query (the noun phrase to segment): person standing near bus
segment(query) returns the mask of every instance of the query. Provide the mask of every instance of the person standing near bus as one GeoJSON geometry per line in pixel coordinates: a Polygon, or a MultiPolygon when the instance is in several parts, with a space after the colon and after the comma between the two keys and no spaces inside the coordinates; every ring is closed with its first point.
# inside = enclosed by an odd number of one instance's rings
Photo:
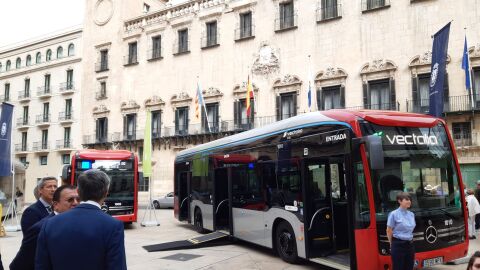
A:
{"type": "Polygon", "coordinates": [[[475,232],[475,219],[476,215],[480,213],[480,205],[478,201],[474,195],[474,191],[472,189],[468,189],[467,191],[467,195],[466,200],[468,212],[468,225],[469,239],[476,239],[475,232]]]}
{"type": "Polygon", "coordinates": [[[393,211],[388,215],[387,228],[386,232],[390,245],[393,270],[413,270],[414,264],[415,252],[413,242],[413,231],[416,225],[414,214],[407,209],[411,207],[411,198],[409,194],[405,192],[399,192],[396,197],[399,204],[399,208],[393,211]]]}

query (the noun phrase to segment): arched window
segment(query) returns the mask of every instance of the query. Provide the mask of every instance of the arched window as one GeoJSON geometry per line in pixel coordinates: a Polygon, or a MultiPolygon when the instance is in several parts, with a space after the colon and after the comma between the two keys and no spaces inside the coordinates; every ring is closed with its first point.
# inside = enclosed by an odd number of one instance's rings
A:
{"type": "Polygon", "coordinates": [[[9,59],[6,63],[6,69],[4,70],[9,71],[11,67],[11,62],[9,59]]]}
{"type": "Polygon", "coordinates": [[[70,45],[69,43],[68,50],[68,56],[73,56],[75,53],[74,49],[75,51],[74,45],[72,42],[70,45]]]}
{"type": "Polygon", "coordinates": [[[51,49],[48,49],[46,53],[46,61],[50,61],[52,56],[52,53],[51,49]]]}
{"type": "Polygon", "coordinates": [[[60,45],[57,49],[57,59],[59,59],[63,57],[63,49],[60,45]]]}
{"type": "Polygon", "coordinates": [[[37,52],[36,57],[36,64],[42,63],[41,62],[41,53],[39,52],[37,52]]]}
{"type": "Polygon", "coordinates": [[[21,60],[19,56],[16,60],[16,69],[22,68],[21,67],[21,60]]]}
{"type": "Polygon", "coordinates": [[[31,55],[27,55],[26,60],[26,66],[30,66],[31,64],[31,55]]]}

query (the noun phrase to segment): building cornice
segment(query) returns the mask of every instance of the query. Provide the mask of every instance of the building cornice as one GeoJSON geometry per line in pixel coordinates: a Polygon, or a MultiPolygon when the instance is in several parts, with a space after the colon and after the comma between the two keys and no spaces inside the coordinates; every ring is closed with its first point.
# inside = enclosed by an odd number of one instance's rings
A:
{"type": "Polygon", "coordinates": [[[0,80],[7,79],[28,74],[39,71],[52,69],[53,68],[57,67],[71,64],[81,62],[82,58],[78,57],[78,58],[71,59],[66,61],[52,62],[51,64],[43,65],[37,65],[29,66],[29,68],[22,68],[22,70],[15,72],[13,72],[17,70],[13,70],[4,75],[2,74],[6,72],[3,72],[0,76],[0,80]]]}

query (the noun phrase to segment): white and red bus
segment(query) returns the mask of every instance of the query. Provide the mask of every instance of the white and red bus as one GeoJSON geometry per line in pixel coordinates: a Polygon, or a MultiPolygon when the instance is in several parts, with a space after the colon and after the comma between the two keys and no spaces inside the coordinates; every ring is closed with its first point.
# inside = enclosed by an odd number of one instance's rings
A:
{"type": "Polygon", "coordinates": [[[443,120],[425,115],[386,111],[358,110],[332,110],[304,114],[178,152],[174,174],[175,218],[193,224],[198,230],[222,232],[236,238],[274,249],[284,261],[295,262],[301,258],[337,269],[392,269],[389,245],[386,234],[387,215],[397,207],[396,194],[401,191],[410,193],[417,226],[414,231],[415,263],[417,268],[427,267],[466,256],[468,249],[465,202],[461,177],[454,146],[446,124],[443,120]]]}
{"type": "Polygon", "coordinates": [[[103,171],[109,176],[111,181],[107,198],[102,206],[102,210],[119,220],[125,223],[137,222],[138,206],[138,184],[140,175],[138,171],[138,160],[136,155],[132,152],[124,150],[84,150],[76,151],[72,157],[71,164],[64,167],[62,175],[63,179],[68,179],[69,184],[76,185],[77,177],[83,172],[90,169],[97,169],[103,171]]]}

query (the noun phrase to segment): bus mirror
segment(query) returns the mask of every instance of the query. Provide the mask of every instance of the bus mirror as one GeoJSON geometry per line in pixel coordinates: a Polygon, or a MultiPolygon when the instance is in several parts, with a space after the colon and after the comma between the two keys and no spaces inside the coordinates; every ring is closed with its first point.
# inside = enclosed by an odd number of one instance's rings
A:
{"type": "Polygon", "coordinates": [[[62,170],[62,182],[70,184],[71,174],[71,165],[64,165],[63,169],[62,170]]]}
{"type": "Polygon", "coordinates": [[[374,135],[370,135],[366,137],[366,145],[368,150],[370,165],[371,169],[383,169],[384,167],[384,155],[382,143],[382,139],[380,136],[374,135]]]}

